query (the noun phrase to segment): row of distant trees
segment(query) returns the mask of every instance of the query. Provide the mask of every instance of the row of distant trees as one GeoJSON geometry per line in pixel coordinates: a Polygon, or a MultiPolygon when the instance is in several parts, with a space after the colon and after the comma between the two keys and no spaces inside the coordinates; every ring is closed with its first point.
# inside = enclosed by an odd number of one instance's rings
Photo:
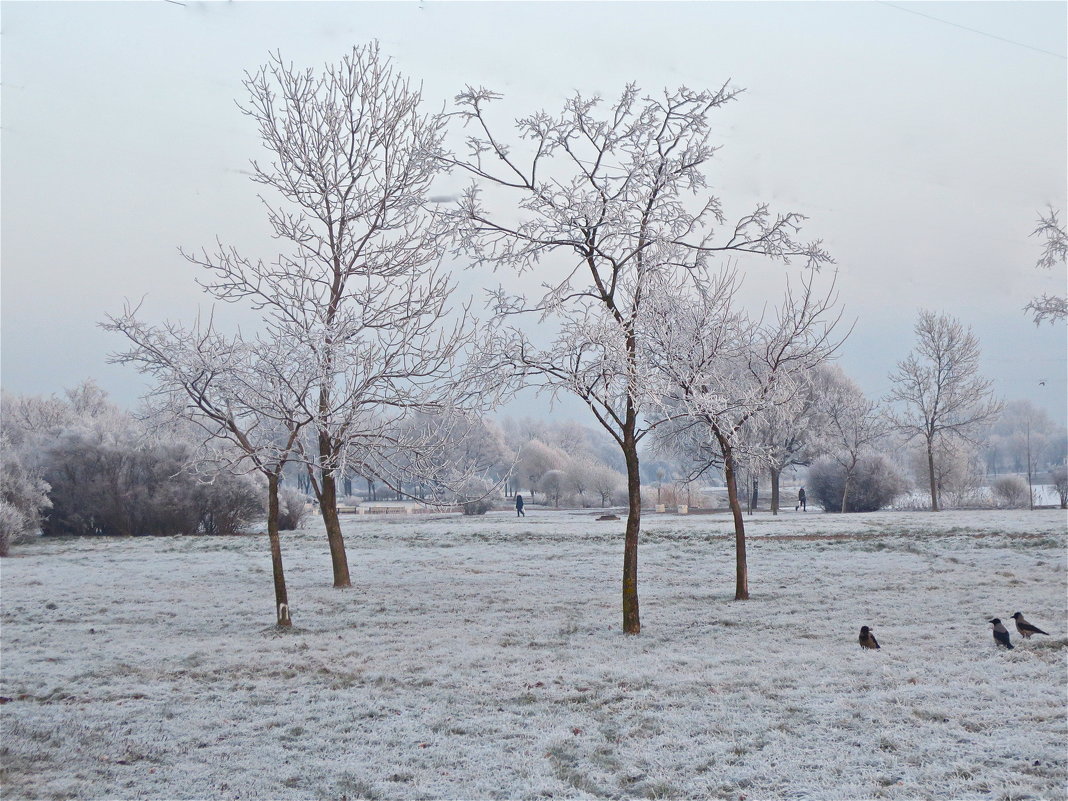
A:
{"type": "MultiPolygon", "coordinates": [[[[869,402],[857,385],[837,365],[825,364],[815,368],[804,378],[802,403],[777,410],[777,417],[761,416],[743,431],[737,447],[739,470],[760,483],[762,504],[776,514],[780,505],[778,482],[785,473],[808,484],[812,499],[831,511],[859,512],[884,507],[915,486],[929,487],[929,465],[925,446],[908,442],[882,404],[869,402]],[[843,497],[850,489],[863,490],[863,496],[843,497]],[[863,427],[864,437],[843,435],[863,427]]],[[[603,507],[624,501],[627,481],[616,449],[603,433],[570,420],[487,418],[469,422],[464,432],[443,455],[449,462],[465,465],[481,479],[464,494],[448,496],[459,503],[487,496],[488,502],[476,508],[489,509],[495,500],[521,492],[550,506],[603,507]]],[[[934,451],[935,476],[940,506],[962,507],[994,502],[988,490],[1000,474],[1031,475],[1035,483],[1052,483],[1068,452],[1068,433],[1031,401],[1007,401],[993,422],[976,429],[970,438],[940,439],[934,451]]],[[[666,499],[672,504],[701,486],[724,486],[722,465],[701,471],[701,448],[675,449],[672,437],[656,437],[641,455],[644,506],[666,499]]],[[[372,476],[346,480],[350,495],[377,500],[380,496],[432,498],[434,493],[424,484],[400,490],[380,486],[372,476]]],[[[793,495],[784,503],[794,505],[793,495]]]]}
{"type": "MultiPolygon", "coordinates": [[[[40,530],[46,535],[235,533],[264,516],[262,486],[251,476],[212,468],[219,463],[199,460],[196,432],[167,420],[152,422],[118,408],[89,380],[56,399],[2,395],[0,425],[4,446],[2,509],[7,540],[40,530]]],[[[465,429],[439,424],[441,431],[459,433],[441,453],[446,461],[479,480],[448,493],[425,484],[387,489],[396,496],[460,504],[486,500],[476,508],[482,511],[520,491],[550,506],[607,507],[625,498],[626,480],[610,440],[597,431],[570,420],[488,418],[465,421],[465,429]]],[[[867,409],[859,390],[837,365],[820,365],[808,376],[808,401],[796,407],[804,416],[752,427],[738,449],[749,455],[739,468],[762,482],[803,467],[811,499],[829,511],[867,511],[889,504],[913,483],[926,483],[927,459],[923,448],[908,448],[885,415],[872,430],[879,435],[852,454],[840,438],[844,408],[867,409]],[[788,434],[781,442],[771,438],[776,432],[788,434]]],[[[970,506],[994,500],[1004,505],[1018,505],[1027,494],[1025,476],[1058,486],[1068,450],[1067,432],[1029,401],[1012,401],[972,441],[942,442],[936,452],[936,481],[944,506],[970,506]]],[[[694,486],[723,485],[722,470],[695,476],[695,452],[675,453],[663,447],[643,460],[644,505],[665,501],[694,501],[694,486]]],[[[295,488],[311,486],[300,466],[292,462],[282,494],[283,529],[293,526],[307,498],[295,488]]],[[[355,476],[359,494],[369,501],[376,489],[375,476],[355,476]]],[[[346,493],[354,496],[352,474],[345,474],[346,493]]],[[[654,444],[673,445],[670,438],[654,444]]]]}
{"type": "MultiPolygon", "coordinates": [[[[351,585],[337,507],[339,479],[360,474],[394,487],[415,486],[477,498],[493,479],[481,458],[454,458],[480,436],[477,419],[522,385],[579,398],[615,448],[625,482],[626,515],[622,580],[623,630],[640,632],[637,561],[642,503],[641,457],[651,448],[691,460],[695,472],[722,470],[735,525],[736,599],[749,597],[738,471],[758,460],[772,471],[772,492],[800,446],[791,439],[812,429],[798,423],[807,412],[827,420],[835,443],[826,451],[844,471],[843,509],[866,450],[874,448],[885,421],[924,448],[933,509],[939,508],[938,449],[970,438],[1000,410],[977,370],[978,342],[959,320],[922,311],[914,351],[897,366],[888,413],[850,389],[829,396],[809,388],[846,337],[833,284],[819,270],[834,261],[819,240],[800,239],[804,215],[759,204],[729,222],[722,199],[710,191],[711,117],[741,94],[728,84],[710,92],[679,88],[648,97],[631,83],[612,102],[575,93],[557,113],[534,110],[516,120],[493,113],[499,94],[467,86],[444,115],[422,111],[422,97],[372,43],[321,70],[299,69],[277,56],[246,78],[242,110],[257,128],[268,158],[250,165],[279,253],[258,258],[226,244],[184,252],[212,302],[241,305],[259,321],[241,334],[223,316],[152,325],[130,307],[104,324],[128,343],[115,360],[135,366],[153,379],[153,415],[193,425],[203,435],[194,462],[241,474],[256,473],[264,483],[279,625],[290,624],[278,530],[281,480],[288,465],[298,464],[318,501],[329,543],[334,587],[351,585]],[[512,274],[516,280],[491,292],[485,320],[474,320],[465,301],[454,302],[448,260],[512,274]],[[754,314],[739,300],[743,266],[758,258],[796,265],[782,294],[754,314]],[[431,193],[448,172],[471,181],[458,196],[431,193]]],[[[538,472],[542,488],[562,484],[567,468],[538,472]]]]}

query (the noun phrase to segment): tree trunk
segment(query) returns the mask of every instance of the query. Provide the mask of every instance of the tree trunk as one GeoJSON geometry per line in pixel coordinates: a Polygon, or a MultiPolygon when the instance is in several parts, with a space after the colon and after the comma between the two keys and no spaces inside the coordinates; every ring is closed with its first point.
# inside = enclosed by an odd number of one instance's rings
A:
{"type": "Polygon", "coordinates": [[[844,478],[843,491],[840,513],[846,513],[850,487],[853,474],[855,469],[860,455],[852,455],[851,462],[847,470],[844,478]]]}
{"type": "Polygon", "coordinates": [[[278,525],[279,513],[278,487],[279,479],[277,474],[268,475],[268,485],[269,497],[267,525],[272,561],[273,576],[276,604],[277,626],[288,627],[292,625],[289,608],[286,584],[284,575],[278,525]]]}
{"type": "Polygon", "coordinates": [[[734,465],[731,446],[724,438],[719,438],[724,457],[724,473],[727,486],[729,503],[734,518],[736,553],[736,581],[735,600],[749,600],[746,548],[744,525],[744,520],[737,489],[736,475],[734,465]]]}
{"type": "Polygon", "coordinates": [[[337,498],[335,478],[332,470],[323,470],[320,483],[320,512],[326,528],[330,550],[333,574],[333,587],[338,588],[349,588],[351,584],[344,540],[341,530],[337,508],[337,498]]]}
{"type": "Polygon", "coordinates": [[[777,515],[779,510],[780,490],[780,470],[774,467],[770,468],[771,482],[771,511],[773,515],[777,515]]]}
{"type": "Polygon", "coordinates": [[[632,431],[626,431],[624,437],[624,455],[627,467],[628,501],[629,505],[626,527],[622,590],[623,614],[623,632],[629,634],[640,634],[640,625],[639,602],[637,588],[637,563],[641,510],[641,491],[637,445],[632,431]]]}
{"type": "Polygon", "coordinates": [[[935,474],[935,470],[932,439],[927,439],[927,451],[931,500],[931,511],[939,511],[937,487],[935,474]]]}
{"type": "Polygon", "coordinates": [[[318,486],[318,497],[321,515],[326,529],[332,562],[333,584],[334,588],[349,588],[351,584],[344,541],[341,530],[337,509],[337,492],[334,471],[334,452],[328,435],[320,431],[319,438],[319,463],[320,480],[318,486]]]}

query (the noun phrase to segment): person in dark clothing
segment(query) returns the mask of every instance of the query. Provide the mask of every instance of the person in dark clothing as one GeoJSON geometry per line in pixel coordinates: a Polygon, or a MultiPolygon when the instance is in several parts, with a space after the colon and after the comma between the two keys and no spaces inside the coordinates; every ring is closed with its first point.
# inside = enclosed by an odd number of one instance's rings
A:
{"type": "Polygon", "coordinates": [[[524,501],[521,495],[517,493],[516,498],[515,505],[517,513],[517,517],[521,516],[525,516],[524,507],[524,501]]]}
{"type": "Polygon", "coordinates": [[[807,511],[806,504],[806,493],[803,487],[799,489],[798,498],[798,503],[795,507],[795,512],[799,509],[803,511],[807,511]]]}

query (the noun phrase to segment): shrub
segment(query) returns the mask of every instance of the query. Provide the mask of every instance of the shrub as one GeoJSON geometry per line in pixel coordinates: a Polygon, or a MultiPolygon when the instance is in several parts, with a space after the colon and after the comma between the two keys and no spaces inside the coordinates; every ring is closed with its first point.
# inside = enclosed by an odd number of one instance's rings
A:
{"type": "Polygon", "coordinates": [[[242,533],[242,528],[250,522],[263,517],[265,510],[265,492],[256,480],[249,476],[237,476],[226,473],[219,473],[212,482],[197,487],[196,500],[200,513],[199,531],[211,535],[234,535],[242,533]]]}
{"type": "Polygon", "coordinates": [[[1055,487],[1058,494],[1060,504],[1060,508],[1064,509],[1068,508],[1068,467],[1062,466],[1052,470],[1050,474],[1050,479],[1055,487]]]}
{"type": "Polygon", "coordinates": [[[1019,476],[1009,475],[998,478],[992,485],[992,491],[999,506],[1009,508],[1020,508],[1028,502],[1029,490],[1026,481],[1019,476]]]}
{"type": "Polygon", "coordinates": [[[24,540],[33,531],[34,527],[23,512],[4,500],[0,499],[0,557],[5,557],[9,555],[10,545],[24,540]]]}
{"type": "Polygon", "coordinates": [[[250,479],[219,472],[209,484],[187,472],[195,446],[179,440],[155,440],[142,437],[131,419],[123,418],[60,431],[41,457],[46,480],[50,483],[53,508],[41,527],[48,536],[95,535],[148,535],[235,534],[243,524],[263,514],[262,494],[250,479]]]}
{"type": "MultiPolygon", "coordinates": [[[[851,480],[846,512],[862,512],[875,511],[888,505],[899,495],[907,491],[908,485],[904,477],[890,461],[881,455],[868,455],[861,458],[856,465],[851,480]]],[[[846,478],[846,469],[831,457],[824,457],[811,464],[808,473],[808,496],[829,512],[840,512],[846,478]]]]}
{"type": "Polygon", "coordinates": [[[7,437],[0,435],[0,556],[7,556],[11,545],[27,540],[36,534],[40,527],[40,513],[52,506],[47,495],[49,485],[23,466],[18,454],[7,437]]]}
{"type": "Polygon", "coordinates": [[[464,515],[472,516],[485,514],[491,507],[490,503],[486,499],[480,500],[468,501],[461,504],[464,515]]]}
{"type": "MultiPolygon", "coordinates": [[[[0,481],[2,499],[21,514],[3,513],[8,542],[16,531],[28,532],[40,527],[45,535],[153,535],[209,533],[237,533],[243,524],[263,515],[263,491],[255,480],[223,472],[194,475],[190,469],[196,457],[203,458],[199,434],[190,428],[172,427],[166,436],[108,402],[104,393],[90,381],[67,392],[67,400],[24,398],[0,394],[3,411],[0,449],[3,459],[0,481]],[[40,510],[52,509],[42,521],[40,510]]],[[[220,452],[217,461],[226,464],[232,460],[220,452]]]]}
{"type": "Polygon", "coordinates": [[[279,492],[279,512],[278,525],[280,531],[287,531],[296,530],[302,527],[308,509],[308,500],[305,494],[291,487],[282,487],[279,492]]]}

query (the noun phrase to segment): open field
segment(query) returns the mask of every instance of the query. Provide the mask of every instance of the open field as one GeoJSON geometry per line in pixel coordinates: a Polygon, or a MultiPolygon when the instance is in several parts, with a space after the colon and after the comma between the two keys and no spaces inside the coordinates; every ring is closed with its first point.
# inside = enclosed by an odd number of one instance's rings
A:
{"type": "Polygon", "coordinates": [[[733,602],[733,545],[726,516],[646,515],[639,561],[643,634],[628,638],[618,631],[623,522],[596,522],[594,513],[529,511],[523,520],[503,512],[479,518],[344,519],[354,589],[331,589],[326,538],[318,527],[283,537],[295,629],[276,632],[266,537],[38,541],[2,562],[2,747],[3,799],[190,798],[637,798],[1063,798],[1068,790],[1066,515],[1060,511],[759,515],[750,521],[750,602],[733,602]],[[1011,652],[995,648],[986,619],[1018,611],[1052,634],[1023,642],[1011,652]],[[855,641],[860,624],[872,625],[883,650],[863,652],[855,641]]]}

